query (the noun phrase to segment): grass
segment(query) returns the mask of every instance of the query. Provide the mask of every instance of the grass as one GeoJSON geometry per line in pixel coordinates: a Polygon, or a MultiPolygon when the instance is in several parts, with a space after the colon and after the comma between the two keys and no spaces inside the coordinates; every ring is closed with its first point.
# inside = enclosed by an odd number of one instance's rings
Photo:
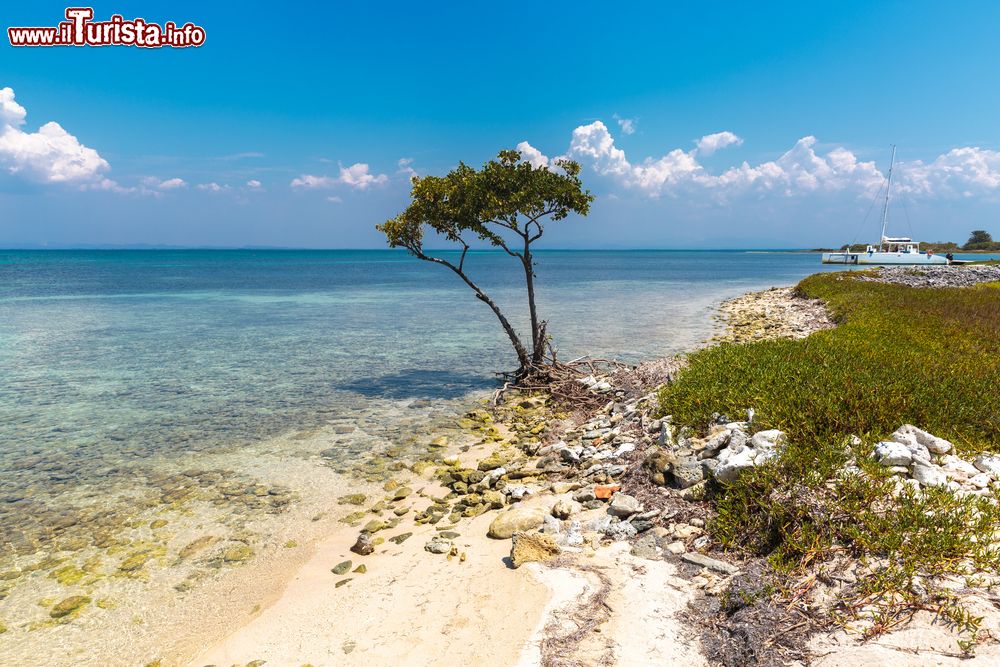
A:
{"type": "Polygon", "coordinates": [[[998,572],[1000,555],[994,544],[994,531],[1000,524],[1000,510],[993,498],[959,497],[945,488],[901,489],[893,476],[869,457],[873,444],[907,422],[950,440],[965,455],[997,448],[1000,438],[1000,283],[964,289],[920,289],[855,280],[856,275],[836,273],[811,276],[797,286],[802,295],[825,300],[839,325],[799,341],[779,340],[740,344],[726,343],[694,353],[677,381],[660,389],[661,411],[678,424],[703,427],[717,411],[739,419],[750,406],[756,410],[755,429],[780,428],[790,436],[782,456],[749,472],[714,496],[717,514],[710,527],[723,546],[767,555],[778,570],[799,574],[820,569],[845,552],[868,569],[840,606],[844,620],[868,614],[869,632],[877,635],[921,609],[934,609],[969,637],[963,647],[972,646],[979,622],[968,614],[951,592],[935,583],[942,577],[998,572]]]}

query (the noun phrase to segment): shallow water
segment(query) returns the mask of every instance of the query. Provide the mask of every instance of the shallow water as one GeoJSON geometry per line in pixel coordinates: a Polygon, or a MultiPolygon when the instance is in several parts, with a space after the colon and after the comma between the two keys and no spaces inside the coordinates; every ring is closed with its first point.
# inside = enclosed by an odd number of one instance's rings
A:
{"type": "MultiPolygon", "coordinates": [[[[250,544],[255,553],[278,544],[298,506],[316,510],[316,497],[344,487],[338,471],[375,480],[392,472],[375,453],[401,459],[418,450],[478,393],[496,385],[495,372],[514,366],[509,346],[491,313],[449,272],[393,251],[0,251],[0,595],[0,619],[11,631],[0,636],[0,663],[27,653],[11,644],[27,633],[58,636],[89,622],[100,629],[98,599],[133,609],[154,590],[186,590],[244,561],[225,559],[226,550],[250,544]],[[80,592],[93,598],[82,611],[59,620],[51,618],[53,603],[80,592]],[[180,558],[184,546],[211,533],[214,541],[195,556],[180,558]]],[[[563,360],[586,354],[634,361],[689,349],[712,334],[712,309],[721,300],[752,289],[789,284],[824,268],[815,254],[675,251],[572,252],[551,251],[538,253],[538,302],[563,360]]],[[[506,255],[481,251],[466,260],[472,273],[523,330],[522,277],[506,255]]]]}

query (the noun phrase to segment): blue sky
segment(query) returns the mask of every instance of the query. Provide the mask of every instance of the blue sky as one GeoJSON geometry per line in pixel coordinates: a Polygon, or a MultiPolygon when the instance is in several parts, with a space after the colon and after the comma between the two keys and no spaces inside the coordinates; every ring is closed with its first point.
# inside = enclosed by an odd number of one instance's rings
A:
{"type": "MultiPolygon", "coordinates": [[[[899,205],[893,208],[894,233],[962,241],[974,227],[999,233],[1000,171],[1000,47],[995,37],[1000,5],[988,2],[672,3],[430,3],[303,3],[297,6],[243,3],[239,12],[206,3],[119,2],[94,6],[97,20],[115,13],[159,23],[191,21],[207,29],[207,42],[198,49],[76,48],[14,48],[0,39],[0,119],[0,245],[153,244],[242,246],[377,247],[383,243],[372,226],[406,206],[409,172],[442,174],[461,160],[478,165],[500,149],[520,145],[539,164],[563,154],[582,161],[585,183],[598,197],[590,218],[554,224],[545,240],[550,247],[814,247],[876,237],[874,217],[862,224],[885,171],[891,142],[899,145],[899,205]],[[39,129],[48,122],[58,123],[57,136],[39,129]]],[[[58,24],[66,5],[34,1],[4,8],[2,27],[58,24]]]]}

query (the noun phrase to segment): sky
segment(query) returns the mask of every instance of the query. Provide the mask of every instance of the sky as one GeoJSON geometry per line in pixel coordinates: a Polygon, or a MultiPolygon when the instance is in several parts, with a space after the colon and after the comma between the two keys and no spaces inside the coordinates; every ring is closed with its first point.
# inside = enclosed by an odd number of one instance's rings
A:
{"type": "MultiPolygon", "coordinates": [[[[477,166],[509,147],[541,169],[560,156],[581,162],[584,184],[597,197],[590,214],[553,223],[540,243],[551,248],[811,248],[877,240],[879,230],[877,197],[888,167],[891,143],[898,146],[889,232],[926,241],[965,240],[973,228],[1000,234],[1000,48],[1000,2],[535,3],[274,3],[118,2],[94,5],[95,21],[117,14],[161,24],[191,22],[205,29],[205,44],[196,48],[77,47],[15,48],[0,37],[0,247],[137,245],[373,248],[385,245],[374,225],[406,208],[411,175],[444,174],[461,161],[477,166]]],[[[67,5],[40,1],[4,6],[2,28],[58,25],[67,5]]]]}

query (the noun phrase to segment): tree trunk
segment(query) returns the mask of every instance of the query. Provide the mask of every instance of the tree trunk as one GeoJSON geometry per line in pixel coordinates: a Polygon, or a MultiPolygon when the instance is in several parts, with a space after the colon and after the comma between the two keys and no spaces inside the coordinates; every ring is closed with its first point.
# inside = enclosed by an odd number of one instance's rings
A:
{"type": "Polygon", "coordinates": [[[530,323],[532,338],[532,364],[541,363],[545,347],[545,323],[538,321],[533,280],[533,271],[532,256],[530,252],[530,243],[526,237],[522,262],[525,275],[530,317],[530,323]]]}
{"type": "Polygon", "coordinates": [[[419,259],[443,265],[449,268],[461,278],[474,292],[477,298],[487,304],[497,317],[508,336],[515,351],[519,363],[518,376],[532,366],[532,358],[509,321],[493,300],[466,275],[460,268],[445,260],[427,255],[421,252],[411,250],[419,259]]]}

